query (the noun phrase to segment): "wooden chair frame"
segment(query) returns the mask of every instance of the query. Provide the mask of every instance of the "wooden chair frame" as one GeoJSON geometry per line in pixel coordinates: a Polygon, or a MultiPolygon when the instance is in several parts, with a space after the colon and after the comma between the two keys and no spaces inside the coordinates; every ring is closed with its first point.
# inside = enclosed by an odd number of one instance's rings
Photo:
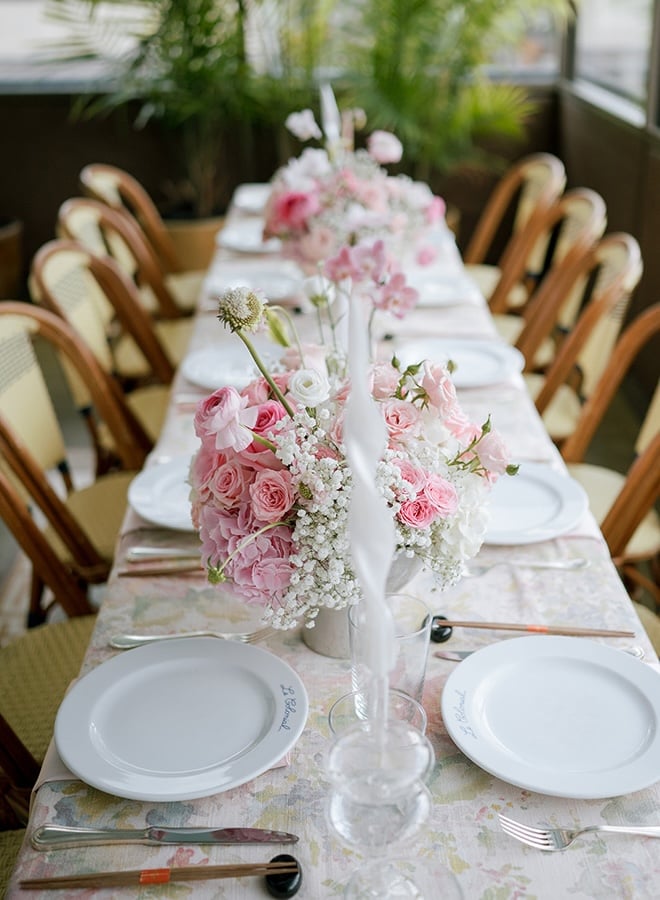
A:
{"type": "Polygon", "coordinates": [[[155,378],[163,384],[171,384],[175,373],[175,367],[154,330],[152,319],[141,303],[134,285],[111,257],[97,257],[76,240],[56,240],[47,243],[36,253],[31,266],[31,274],[39,302],[62,318],[67,319],[66,314],[44,277],[45,266],[54,255],[64,252],[76,252],[85,255],[87,268],[115,310],[119,322],[124,332],[131,335],[147,360],[155,378]]]}
{"type": "Polygon", "coordinates": [[[642,271],[641,251],[636,240],[626,233],[612,233],[599,240],[596,244],[586,247],[581,242],[570,250],[561,262],[552,268],[525,309],[523,315],[525,324],[514,346],[526,357],[525,371],[533,371],[535,357],[543,341],[551,335],[564,302],[573,287],[599,267],[612,247],[621,247],[624,252],[624,261],[613,279],[599,290],[592,292],[589,302],[596,301],[609,309],[636,286],[642,271]]]}
{"type": "MultiPolygon", "coordinates": [[[[525,185],[533,181],[536,172],[544,166],[547,170],[547,178],[534,202],[537,210],[548,208],[561,194],[566,184],[566,175],[563,163],[554,155],[547,153],[536,153],[525,157],[513,165],[498,182],[488,200],[466,249],[464,255],[465,264],[478,264],[484,261],[503,220],[512,205],[517,193],[524,191],[525,185]]],[[[524,222],[515,224],[523,227],[524,222]]]]}
{"type": "MultiPolygon", "coordinates": [[[[0,316],[17,316],[28,320],[31,333],[43,338],[65,356],[88,387],[95,406],[113,436],[117,456],[126,470],[140,470],[152,445],[144,430],[124,401],[118,385],[101,367],[92,353],[68,323],[51,312],[25,303],[8,301],[0,305],[0,316]]],[[[71,557],[71,570],[75,579],[81,584],[98,583],[107,579],[110,565],[98,552],[49,481],[45,473],[28,448],[0,415],[0,452],[5,462],[58,535],[71,557]]],[[[4,517],[32,561],[34,572],[29,625],[44,620],[40,602],[43,584],[50,585],[53,571],[59,573],[65,564],[54,565],[57,556],[44,537],[39,541],[21,513],[29,514],[24,501],[18,504],[13,496],[13,502],[5,500],[3,504],[4,517]]],[[[76,609],[78,614],[91,612],[86,600],[83,608],[79,596],[73,592],[69,578],[61,586],[58,582],[53,591],[65,610],[76,609]]]]}
{"type": "MultiPolygon", "coordinates": [[[[493,314],[507,313],[508,309],[508,297],[512,289],[518,284],[525,282],[527,260],[539,241],[544,235],[551,236],[571,214],[571,208],[582,203],[591,208],[591,213],[574,233],[571,248],[577,253],[588,248],[602,236],[606,226],[606,207],[604,201],[600,195],[588,188],[575,188],[567,192],[548,207],[539,207],[527,222],[526,226],[512,238],[507,247],[500,263],[501,277],[489,300],[489,307],[493,314]]],[[[539,282],[535,273],[533,281],[528,287],[531,296],[539,282]]]]}
{"type": "Polygon", "coordinates": [[[111,198],[97,187],[99,178],[113,181],[117,195],[126,210],[136,219],[166,272],[171,273],[181,272],[183,268],[178,259],[176,248],[155,204],[145,189],[133,176],[121,169],[107,164],[93,163],[82,168],[79,178],[82,189],[86,195],[116,208],[111,198]]]}
{"type": "Polygon", "coordinates": [[[159,317],[169,319],[181,318],[185,315],[166,286],[160,261],[154,250],[144,237],[138,223],[125,210],[113,208],[104,203],[89,197],[75,197],[63,202],[58,212],[58,227],[62,236],[84,245],[84,242],[71,226],[71,220],[78,209],[86,209],[92,212],[103,236],[108,250],[108,256],[112,257],[110,236],[118,237],[126,245],[136,262],[135,280],[138,285],[146,283],[150,287],[158,302],[159,317]]]}

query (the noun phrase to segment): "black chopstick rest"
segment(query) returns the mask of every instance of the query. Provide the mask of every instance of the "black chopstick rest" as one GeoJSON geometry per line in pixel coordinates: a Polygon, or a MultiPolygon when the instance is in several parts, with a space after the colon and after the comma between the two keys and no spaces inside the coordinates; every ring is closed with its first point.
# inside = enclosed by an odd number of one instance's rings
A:
{"type": "Polygon", "coordinates": [[[453,629],[449,626],[443,626],[442,622],[447,621],[447,617],[440,615],[435,615],[432,619],[430,638],[434,643],[444,643],[451,637],[453,629]]]}
{"type": "Polygon", "coordinates": [[[269,894],[276,898],[288,898],[294,896],[300,888],[302,883],[302,870],[299,862],[292,856],[288,854],[279,854],[271,859],[270,862],[289,862],[296,865],[298,871],[289,874],[281,873],[270,874],[265,876],[266,886],[269,894]]]}

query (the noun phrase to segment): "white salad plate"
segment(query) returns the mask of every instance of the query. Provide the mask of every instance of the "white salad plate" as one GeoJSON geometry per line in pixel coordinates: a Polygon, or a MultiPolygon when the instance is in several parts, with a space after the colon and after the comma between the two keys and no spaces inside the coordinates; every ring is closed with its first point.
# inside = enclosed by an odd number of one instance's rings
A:
{"type": "Polygon", "coordinates": [[[279,303],[295,298],[301,291],[303,276],[299,269],[292,262],[284,261],[280,264],[274,261],[270,264],[252,263],[248,266],[234,261],[225,261],[208,275],[205,282],[205,290],[207,294],[221,293],[231,288],[245,287],[260,291],[266,300],[279,303]]]}
{"type": "MultiPolygon", "coordinates": [[[[232,340],[207,346],[191,352],[185,356],[180,365],[181,374],[192,384],[210,391],[226,386],[232,386],[238,389],[242,389],[259,375],[257,367],[247,349],[240,339],[235,336],[232,340]]],[[[252,342],[266,366],[274,363],[282,348],[276,349],[274,343],[256,338],[252,342]]]]}
{"type": "Polygon", "coordinates": [[[541,463],[523,462],[515,476],[501,476],[493,486],[490,497],[490,521],[484,540],[487,544],[506,546],[528,544],[555,538],[569,531],[579,523],[588,508],[588,497],[581,485],[570,477],[541,463]]]}
{"type": "Polygon", "coordinates": [[[408,340],[397,349],[397,355],[402,364],[410,365],[426,359],[443,365],[451,360],[455,367],[452,373],[452,380],[457,388],[477,388],[502,383],[524,369],[524,356],[515,348],[502,342],[465,339],[429,339],[408,340]]]}
{"type": "Polygon", "coordinates": [[[271,194],[271,185],[268,183],[244,183],[239,186],[234,193],[232,200],[232,205],[244,212],[254,214],[258,214],[262,213],[271,194]]]}
{"type": "Polygon", "coordinates": [[[150,523],[174,530],[194,531],[191,519],[189,472],[190,455],[173,458],[167,462],[145,468],[131,481],[128,491],[128,502],[135,512],[150,523]]]}
{"type": "Polygon", "coordinates": [[[190,637],[146,645],[110,658],[79,680],[65,697],[55,721],[55,743],[60,756],[73,773],[89,785],[119,797],[152,801],[184,800],[213,795],[249,781],[281,761],[300,736],[307,718],[308,702],[302,681],[286,662],[262,648],[218,639],[190,637]]]}
{"type": "Polygon", "coordinates": [[[462,662],[449,676],[441,700],[442,717],[451,738],[468,758],[489,773],[513,785],[548,795],[568,798],[593,799],[625,795],[645,788],[660,780],[660,676],[646,664],[618,650],[584,639],[571,637],[531,636],[505,640],[482,648],[462,662]]]}
{"type": "Polygon", "coordinates": [[[263,239],[263,222],[261,218],[254,218],[229,224],[219,232],[216,241],[218,246],[235,252],[257,254],[278,253],[281,249],[281,242],[278,238],[263,239]]]}

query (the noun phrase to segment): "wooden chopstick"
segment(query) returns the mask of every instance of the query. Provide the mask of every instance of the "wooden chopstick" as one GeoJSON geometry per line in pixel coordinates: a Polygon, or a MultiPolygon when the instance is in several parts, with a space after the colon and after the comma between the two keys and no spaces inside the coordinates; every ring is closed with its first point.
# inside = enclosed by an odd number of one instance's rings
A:
{"type": "Polygon", "coordinates": [[[551,635],[579,636],[590,637],[635,637],[635,632],[622,630],[593,629],[567,626],[552,626],[541,624],[529,624],[493,622],[460,621],[437,619],[435,625],[439,628],[445,628],[463,627],[480,629],[503,630],[519,631],[551,635]]]}
{"type": "Polygon", "coordinates": [[[248,876],[263,876],[273,874],[295,874],[298,870],[297,863],[289,861],[281,862],[230,864],[203,866],[195,866],[102,872],[28,879],[21,880],[18,885],[24,889],[55,889],[136,885],[163,884],[175,881],[192,881],[243,877],[248,876]]]}

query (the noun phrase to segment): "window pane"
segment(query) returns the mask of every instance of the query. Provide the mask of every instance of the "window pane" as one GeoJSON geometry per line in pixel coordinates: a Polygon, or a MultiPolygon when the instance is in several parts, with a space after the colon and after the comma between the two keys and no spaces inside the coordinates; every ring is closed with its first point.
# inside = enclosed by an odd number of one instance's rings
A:
{"type": "Polygon", "coordinates": [[[653,0],[580,0],[576,34],[575,76],[587,80],[641,105],[645,105],[647,94],[647,83],[652,31],[653,0]]]}

